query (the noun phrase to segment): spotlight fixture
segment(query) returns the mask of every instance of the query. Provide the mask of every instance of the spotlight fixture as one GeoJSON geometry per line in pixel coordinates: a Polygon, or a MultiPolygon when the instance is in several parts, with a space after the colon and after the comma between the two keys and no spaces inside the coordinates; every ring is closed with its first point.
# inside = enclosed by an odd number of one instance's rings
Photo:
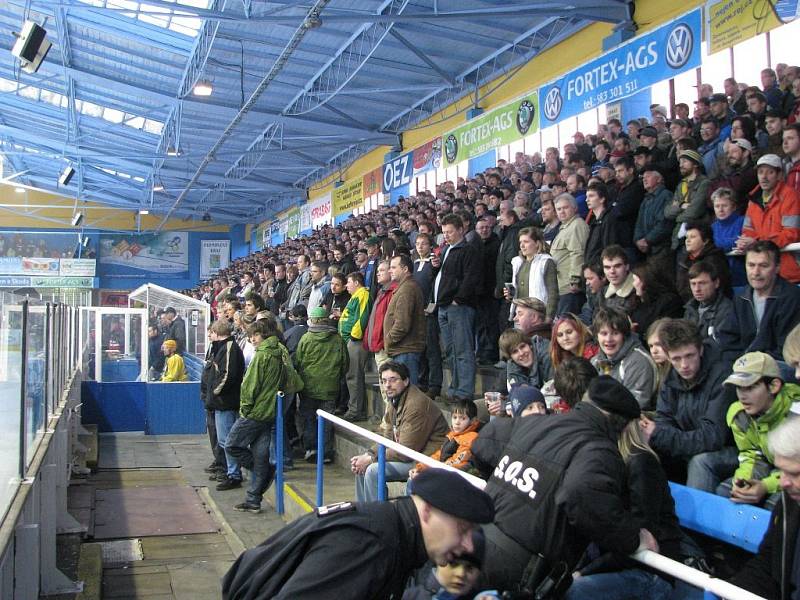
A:
{"type": "Polygon", "coordinates": [[[172,157],[176,157],[181,155],[181,153],[180,149],[171,145],[167,148],[166,155],[172,157]]]}
{"type": "Polygon", "coordinates": [[[15,187],[15,192],[21,194],[26,192],[26,189],[22,187],[15,187]]]}
{"type": "Polygon", "coordinates": [[[194,85],[193,90],[193,94],[197,96],[204,96],[206,97],[211,95],[213,91],[213,87],[210,81],[206,80],[200,80],[194,85]]]}
{"type": "Polygon", "coordinates": [[[79,226],[82,223],[84,216],[82,212],[78,212],[73,215],[71,222],[72,226],[75,227],[79,226]]]}
{"type": "Polygon", "coordinates": [[[52,45],[52,43],[46,39],[47,33],[45,29],[32,21],[25,21],[19,34],[15,33],[17,38],[11,50],[12,55],[20,59],[21,68],[28,73],[36,73],[52,45]]]}
{"type": "Polygon", "coordinates": [[[89,244],[90,238],[87,236],[85,235],[82,237],[81,244],[83,248],[87,248],[89,244]]]}
{"type": "Polygon", "coordinates": [[[165,188],[164,187],[162,183],[158,182],[159,183],[154,183],[153,188],[153,192],[163,192],[165,188]]]}
{"type": "Polygon", "coordinates": [[[60,186],[67,186],[75,174],[75,170],[72,166],[68,165],[63,171],[60,176],[58,182],[60,186]]]}
{"type": "Polygon", "coordinates": [[[147,215],[149,214],[149,210],[147,209],[140,209],[138,212],[139,215],[147,215]]]}

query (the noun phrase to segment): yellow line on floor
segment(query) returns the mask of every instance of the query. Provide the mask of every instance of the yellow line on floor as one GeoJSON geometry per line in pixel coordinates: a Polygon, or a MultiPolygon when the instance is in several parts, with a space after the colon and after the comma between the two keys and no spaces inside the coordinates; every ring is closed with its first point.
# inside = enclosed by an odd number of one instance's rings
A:
{"type": "Polygon", "coordinates": [[[305,499],[299,492],[294,489],[292,485],[288,483],[284,483],[284,492],[296,503],[306,512],[312,512],[314,509],[305,499]]]}

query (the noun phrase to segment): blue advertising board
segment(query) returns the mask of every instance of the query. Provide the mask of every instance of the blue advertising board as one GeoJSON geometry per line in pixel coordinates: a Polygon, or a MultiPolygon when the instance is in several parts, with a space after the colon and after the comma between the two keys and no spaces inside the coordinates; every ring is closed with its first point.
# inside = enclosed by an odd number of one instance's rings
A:
{"type": "Polygon", "coordinates": [[[543,127],[549,126],[609,102],[613,102],[634,94],[654,84],[700,66],[701,62],[702,10],[698,8],[650,32],[629,41],[540,88],[541,118],[543,127]]]}

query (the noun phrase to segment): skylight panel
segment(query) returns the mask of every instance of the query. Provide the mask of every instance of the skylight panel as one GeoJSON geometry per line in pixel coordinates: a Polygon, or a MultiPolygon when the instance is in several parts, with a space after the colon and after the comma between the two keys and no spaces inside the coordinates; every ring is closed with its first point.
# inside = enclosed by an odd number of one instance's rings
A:
{"type": "Polygon", "coordinates": [[[162,4],[155,5],[137,0],[77,0],[83,3],[96,7],[115,9],[113,13],[121,16],[166,29],[191,37],[196,37],[203,23],[203,19],[182,13],[180,7],[208,9],[212,0],[162,0],[162,4]],[[163,3],[175,4],[175,9],[167,7],[163,3]]]}

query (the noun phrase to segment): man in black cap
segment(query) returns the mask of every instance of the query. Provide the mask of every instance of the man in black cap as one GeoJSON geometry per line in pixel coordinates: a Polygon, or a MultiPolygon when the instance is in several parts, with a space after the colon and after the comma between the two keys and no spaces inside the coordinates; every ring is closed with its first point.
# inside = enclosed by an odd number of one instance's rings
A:
{"type": "Polygon", "coordinates": [[[362,503],[343,502],[320,508],[296,520],[255,548],[245,551],[237,560],[223,579],[223,598],[227,600],[249,600],[259,598],[303,600],[330,600],[399,598],[412,571],[423,566],[427,560],[443,565],[462,555],[474,552],[472,532],[475,523],[490,523],[494,515],[494,506],[491,498],[466,480],[461,474],[439,469],[427,469],[415,477],[413,495],[388,502],[362,503]]]}
{"type": "Polygon", "coordinates": [[[533,415],[520,419],[496,419],[484,428],[472,447],[475,464],[486,474],[492,474],[485,490],[494,500],[497,511],[493,524],[484,527],[487,543],[484,573],[487,586],[511,592],[530,594],[551,584],[555,590],[553,597],[559,597],[570,584],[570,574],[590,542],[601,542],[605,549],[627,554],[643,548],[657,551],[658,546],[651,533],[638,527],[637,522],[624,506],[625,468],[617,448],[618,437],[630,420],[640,418],[640,408],[635,398],[622,384],[607,376],[597,376],[589,385],[588,395],[569,412],[552,415],[533,415]]]}

